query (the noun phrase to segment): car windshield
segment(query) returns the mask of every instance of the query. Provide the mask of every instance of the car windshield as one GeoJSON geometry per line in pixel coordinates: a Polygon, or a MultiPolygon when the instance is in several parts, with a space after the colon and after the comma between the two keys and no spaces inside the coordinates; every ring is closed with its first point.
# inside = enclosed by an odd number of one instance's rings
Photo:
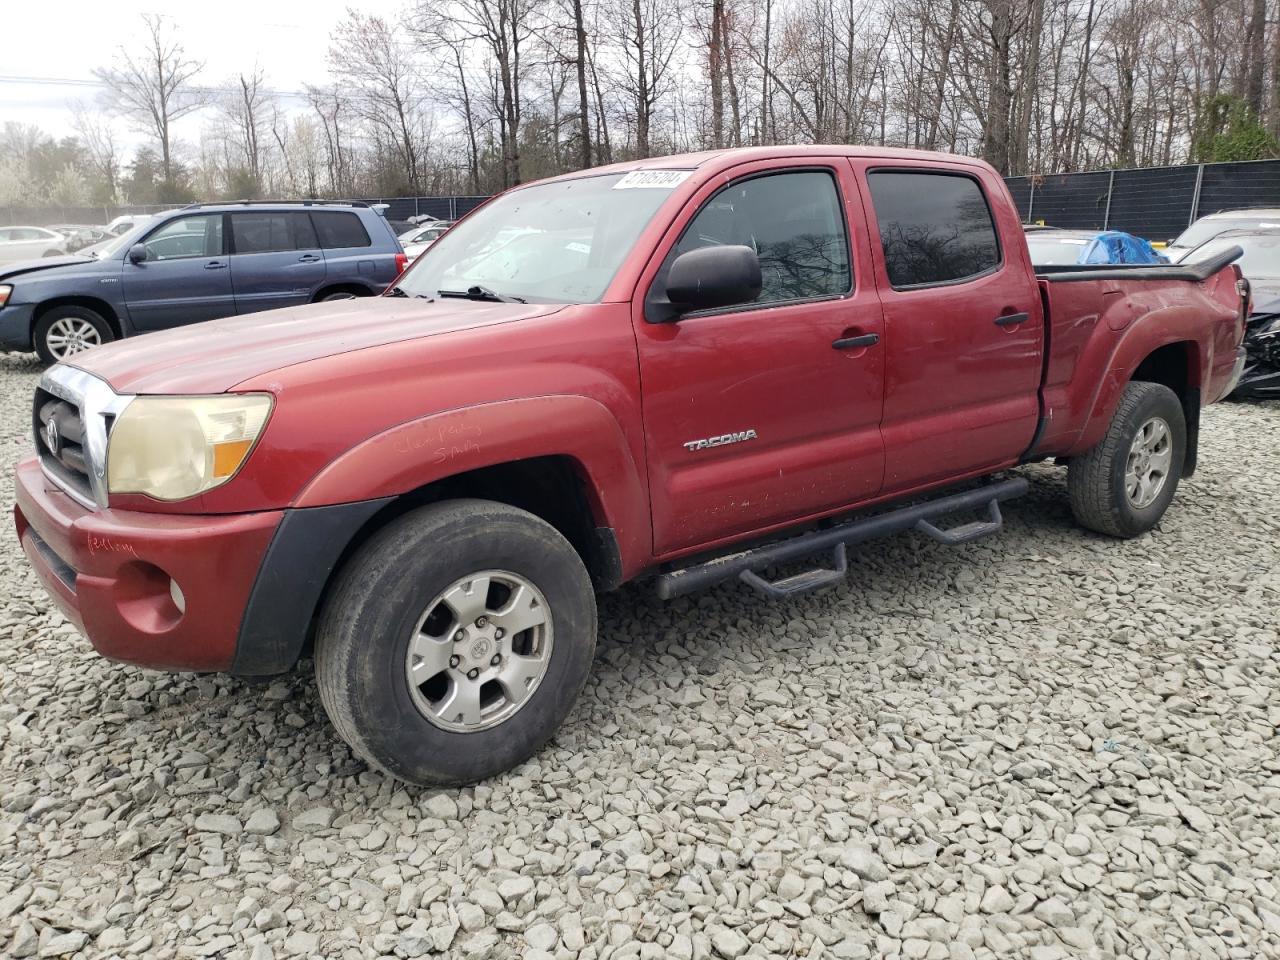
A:
{"type": "Polygon", "coordinates": [[[1042,266],[1076,264],[1091,240],[1078,237],[1048,236],[1040,234],[1030,234],[1027,239],[1033,265],[1042,266]]]}
{"type": "Polygon", "coordinates": [[[1217,238],[1204,244],[1182,258],[1183,263],[1197,262],[1208,259],[1238,245],[1245,252],[1237,262],[1243,275],[1249,279],[1273,278],[1280,279],[1280,230],[1274,235],[1252,235],[1217,238]]]}
{"type": "Polygon", "coordinates": [[[1204,218],[1189,226],[1170,246],[1185,248],[1195,247],[1227,231],[1246,229],[1280,229],[1280,216],[1262,216],[1254,214],[1237,217],[1204,218]]]}
{"type": "Polygon", "coordinates": [[[435,297],[443,291],[460,295],[479,289],[476,298],[496,296],[543,303],[598,303],[641,231],[687,172],[666,170],[640,173],[588,176],[533,185],[502,195],[440,236],[399,281],[398,287],[404,294],[435,297]]]}

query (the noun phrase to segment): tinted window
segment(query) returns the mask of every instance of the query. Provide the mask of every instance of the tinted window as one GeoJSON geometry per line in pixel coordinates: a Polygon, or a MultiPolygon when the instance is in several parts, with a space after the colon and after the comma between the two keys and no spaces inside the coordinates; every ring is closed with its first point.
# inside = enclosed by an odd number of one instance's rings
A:
{"type": "Polygon", "coordinates": [[[149,260],[164,260],[188,257],[217,256],[222,255],[222,214],[188,216],[170,221],[151,233],[144,242],[149,260]]]}
{"type": "Polygon", "coordinates": [[[955,281],[975,276],[996,267],[1000,261],[999,245],[989,208],[977,182],[965,176],[929,173],[874,172],[867,175],[890,281],[895,288],[955,281]]]}
{"type": "Polygon", "coordinates": [[[371,245],[370,237],[356,214],[345,212],[323,211],[312,211],[311,216],[320,240],[320,245],[327,249],[353,247],[367,247],[371,245]]]}
{"type": "Polygon", "coordinates": [[[309,217],[304,213],[232,213],[232,230],[235,253],[242,254],[287,251],[315,248],[318,244],[309,217]]]}
{"type": "Polygon", "coordinates": [[[715,195],[690,223],[673,252],[673,256],[702,247],[721,245],[745,245],[754,248],[760,260],[763,285],[757,304],[844,294],[851,289],[849,251],[839,196],[832,175],[820,172],[795,172],[758,177],[729,186],[715,195]]]}

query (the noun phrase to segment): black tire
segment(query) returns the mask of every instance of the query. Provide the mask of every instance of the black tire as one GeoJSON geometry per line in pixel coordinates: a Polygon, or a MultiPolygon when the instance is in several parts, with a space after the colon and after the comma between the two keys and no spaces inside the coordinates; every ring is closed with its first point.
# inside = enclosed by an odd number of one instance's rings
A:
{"type": "Polygon", "coordinates": [[[45,363],[54,364],[65,357],[60,356],[56,348],[50,346],[49,335],[59,320],[85,321],[97,332],[100,343],[105,344],[116,339],[114,332],[104,317],[94,310],[78,305],[55,306],[42,314],[36,323],[33,332],[33,339],[36,352],[45,363]]]}
{"type": "Polygon", "coordinates": [[[515,766],[539,750],[567,717],[590,673],[596,640],[596,603],[589,576],[578,554],[556,529],[530,513],[488,500],[452,500],[420,508],[392,521],[363,544],[342,569],[322,611],[316,638],[315,667],[320,698],[339,735],[364,759],[395,778],[421,785],[456,785],[484,779],[515,766]],[[405,669],[410,639],[428,604],[458,580],[479,571],[509,571],[530,581],[545,598],[554,637],[544,675],[516,712],[491,727],[463,732],[441,729],[417,707],[405,669]]]}
{"type": "Polygon", "coordinates": [[[1152,529],[1160,520],[1175,495],[1185,458],[1186,432],[1184,412],[1176,394],[1163,384],[1135,381],[1127,385],[1106,434],[1098,444],[1084,455],[1073,458],[1068,467],[1067,486],[1073,513],[1078,523],[1091,530],[1121,538],[1136,537],[1152,529]],[[1130,453],[1139,431],[1154,418],[1161,418],[1167,425],[1172,448],[1168,472],[1154,501],[1140,508],[1130,498],[1126,490],[1126,474],[1130,453]]]}
{"type": "Polygon", "coordinates": [[[326,302],[353,299],[363,296],[368,296],[368,293],[361,293],[349,290],[340,290],[327,293],[317,298],[317,302],[326,302]]]}

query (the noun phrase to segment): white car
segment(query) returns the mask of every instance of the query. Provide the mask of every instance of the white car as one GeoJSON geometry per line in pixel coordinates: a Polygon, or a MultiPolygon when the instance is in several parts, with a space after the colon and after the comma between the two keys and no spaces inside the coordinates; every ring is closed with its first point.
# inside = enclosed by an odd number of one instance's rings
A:
{"type": "Polygon", "coordinates": [[[401,235],[400,239],[407,258],[411,262],[427,249],[452,226],[452,223],[438,221],[422,227],[416,228],[401,235]]]}
{"type": "Polygon", "coordinates": [[[0,262],[18,261],[65,255],[67,251],[67,238],[58,232],[41,227],[29,226],[0,227],[0,262]]]}
{"type": "Polygon", "coordinates": [[[137,225],[153,219],[153,214],[133,214],[119,216],[110,221],[103,229],[113,236],[121,236],[137,225]]]}

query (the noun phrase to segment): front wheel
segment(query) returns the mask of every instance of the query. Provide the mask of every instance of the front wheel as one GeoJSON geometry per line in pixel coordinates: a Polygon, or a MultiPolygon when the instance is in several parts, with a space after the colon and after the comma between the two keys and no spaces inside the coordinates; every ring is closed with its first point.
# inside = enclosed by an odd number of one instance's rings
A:
{"type": "Polygon", "coordinates": [[[1075,519],[1084,527],[1117,537],[1132,538],[1148,531],[1159,522],[1173,498],[1180,479],[1185,456],[1186,432],[1184,412],[1175,392],[1160,383],[1129,382],[1104,438],[1086,454],[1071,460],[1068,469],[1068,491],[1075,519]]]}
{"type": "Polygon", "coordinates": [[[421,785],[461,784],[486,778],[519,764],[542,746],[565,719],[588,677],[596,641],[596,606],[589,576],[575,550],[555,528],[525,511],[490,501],[456,500],[427,506],[398,518],[372,536],[345,566],[321,615],[316,644],[316,675],[322,702],[339,735],[363,758],[394,777],[421,785]]]}
{"type": "Polygon", "coordinates": [[[78,305],[54,306],[41,315],[34,328],[33,337],[36,352],[45,363],[53,364],[75,354],[115,339],[113,331],[105,318],[95,311],[78,305]]]}

